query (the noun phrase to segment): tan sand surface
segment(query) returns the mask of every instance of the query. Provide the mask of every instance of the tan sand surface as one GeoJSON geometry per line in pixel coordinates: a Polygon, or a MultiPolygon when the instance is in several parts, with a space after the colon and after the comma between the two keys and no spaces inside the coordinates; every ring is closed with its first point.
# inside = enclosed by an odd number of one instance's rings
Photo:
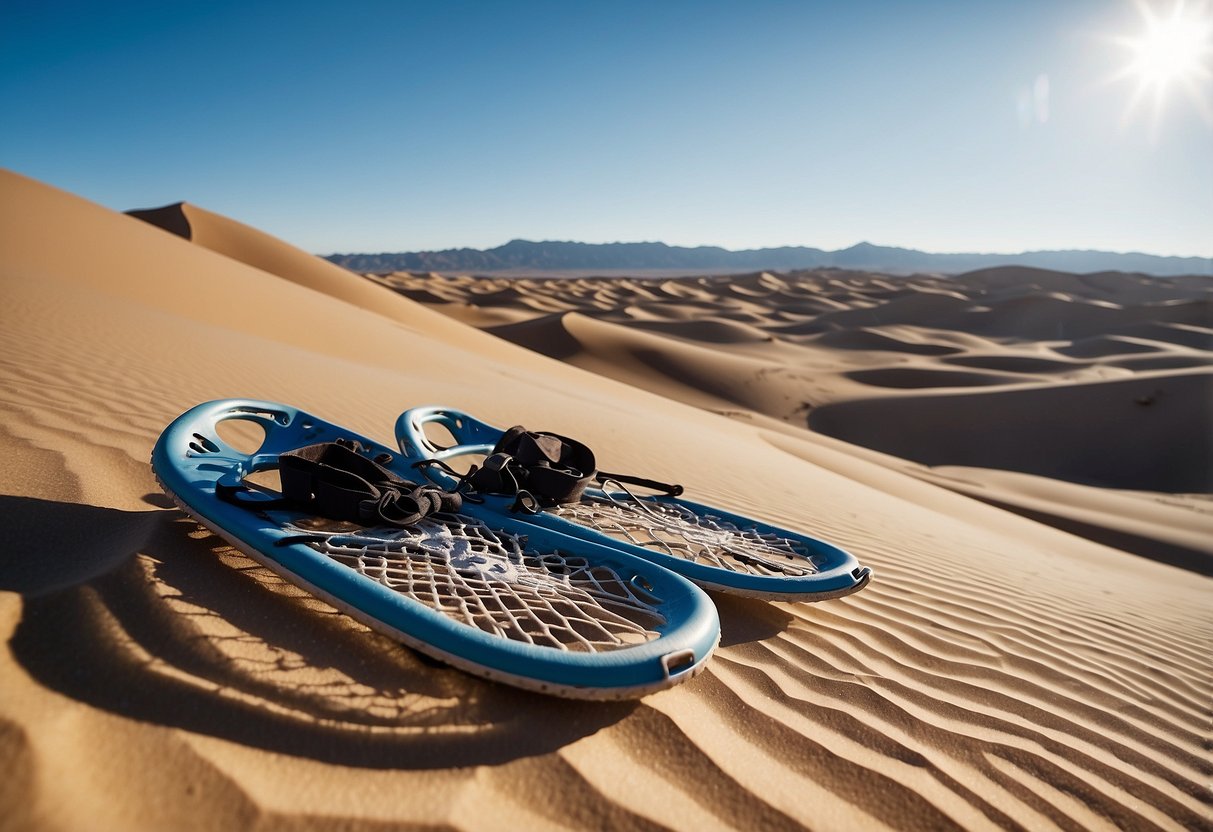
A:
{"type": "MultiPolygon", "coordinates": [[[[991,418],[1001,405],[982,396],[1035,396],[1107,382],[1099,401],[1153,395],[1112,438],[1161,450],[1160,433],[1190,431],[1209,364],[1208,284],[1118,276],[1041,276],[1025,282],[1000,270],[965,282],[838,273],[681,281],[482,281],[399,275],[382,279],[396,294],[228,219],[185,204],[189,240],[8,172],[0,175],[0,505],[11,533],[0,562],[0,829],[460,828],[1168,829],[1213,827],[1209,749],[1213,683],[1213,579],[1039,522],[1050,514],[1195,556],[1208,556],[1208,496],[1058,479],[1064,470],[995,472],[982,461],[902,458],[805,428],[814,414],[856,406],[861,431],[882,420],[894,436],[940,409],[936,399],[959,394],[975,418],[991,418]],[[877,572],[861,594],[818,604],[773,604],[718,596],[723,643],[705,673],[685,685],[633,703],[562,702],[489,683],[426,661],[295,589],[188,522],[161,497],[146,460],[160,429],[197,401],[242,395],[288,402],[387,442],[398,411],[423,402],[456,405],[501,425],[519,422],[584,438],[605,466],[683,482],[693,495],[841,543],[877,572]],[[998,293],[1048,312],[1048,337],[1006,335],[1023,310],[999,310],[998,293]],[[517,340],[564,353],[558,361],[469,326],[517,329],[517,340]],[[955,374],[930,391],[902,370],[955,374]],[[1141,368],[1142,357],[1188,363],[1141,368]]],[[[1020,438],[1016,456],[1042,455],[1020,438]]]]}

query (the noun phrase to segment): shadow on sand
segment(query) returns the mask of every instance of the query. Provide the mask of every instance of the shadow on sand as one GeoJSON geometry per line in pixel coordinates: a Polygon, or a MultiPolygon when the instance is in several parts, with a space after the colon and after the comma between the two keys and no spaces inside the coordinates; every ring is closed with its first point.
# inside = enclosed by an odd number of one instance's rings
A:
{"type": "MultiPolygon", "coordinates": [[[[361,767],[420,769],[492,764],[548,753],[625,718],[637,704],[565,701],[483,681],[433,662],[324,605],[243,556],[175,511],[132,512],[13,496],[0,496],[0,511],[15,532],[0,563],[0,588],[23,594],[23,614],[10,645],[16,660],[39,682],[67,696],[123,716],[325,762],[361,767]]],[[[147,496],[148,505],[162,506],[159,496],[147,496]]]]}

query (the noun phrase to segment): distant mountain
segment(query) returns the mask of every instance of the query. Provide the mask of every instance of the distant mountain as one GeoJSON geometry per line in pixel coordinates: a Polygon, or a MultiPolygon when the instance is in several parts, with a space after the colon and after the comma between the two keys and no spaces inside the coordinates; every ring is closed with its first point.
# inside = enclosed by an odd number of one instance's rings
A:
{"type": "Polygon", "coordinates": [[[918,272],[958,273],[995,266],[1018,265],[1078,273],[1105,271],[1137,272],[1155,275],[1213,275],[1213,258],[1168,257],[1137,253],[1118,253],[1088,250],[1037,251],[1014,254],[953,253],[939,254],[903,248],[880,246],[865,242],[835,251],[800,246],[733,251],[718,247],[678,247],[654,242],[591,244],[575,242],[512,240],[504,245],[486,250],[464,248],[432,252],[328,255],[327,260],[359,273],[383,273],[401,271],[474,274],[508,272],[672,271],[703,272],[783,270],[829,267],[902,274],[918,272]]]}

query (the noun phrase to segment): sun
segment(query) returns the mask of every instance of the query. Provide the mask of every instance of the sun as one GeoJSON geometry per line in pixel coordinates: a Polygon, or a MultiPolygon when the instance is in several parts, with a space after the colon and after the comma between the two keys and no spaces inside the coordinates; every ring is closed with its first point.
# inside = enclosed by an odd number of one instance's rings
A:
{"type": "Polygon", "coordinates": [[[1204,22],[1185,17],[1183,5],[1178,3],[1170,17],[1157,18],[1146,8],[1146,32],[1132,43],[1134,57],[1128,71],[1149,86],[1163,87],[1172,82],[1196,78],[1206,71],[1203,62],[1207,48],[1207,26],[1200,25],[1204,22]]]}
{"type": "Polygon", "coordinates": [[[1134,0],[1144,27],[1139,34],[1114,38],[1116,42],[1130,53],[1128,62],[1115,77],[1135,80],[1137,85],[1125,115],[1136,109],[1141,102],[1148,99],[1152,101],[1156,125],[1169,91],[1174,87],[1180,88],[1197,107],[1205,118],[1213,124],[1213,110],[1209,105],[1205,90],[1213,76],[1213,19],[1204,4],[1192,7],[1181,0],[1176,0],[1169,10],[1160,13],[1158,4],[1152,6],[1143,0],[1134,0]]]}

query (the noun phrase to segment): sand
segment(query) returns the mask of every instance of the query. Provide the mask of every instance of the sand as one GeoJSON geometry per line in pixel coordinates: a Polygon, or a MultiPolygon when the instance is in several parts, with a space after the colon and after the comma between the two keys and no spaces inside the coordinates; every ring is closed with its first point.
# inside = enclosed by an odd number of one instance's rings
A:
{"type": "Polygon", "coordinates": [[[12,534],[0,560],[0,829],[515,828],[1212,828],[1213,589],[1207,431],[1210,336],[1208,281],[997,270],[956,279],[823,272],[680,281],[496,281],[399,275],[368,281],[222,216],[186,204],[175,209],[174,233],[10,173],[0,174],[0,504],[12,534]],[[184,519],[160,494],[146,460],[160,429],[197,401],[243,395],[295,404],[387,443],[398,411],[423,402],[459,406],[500,425],[518,422],[577,436],[595,448],[604,467],[680,481],[701,498],[839,542],[877,572],[861,594],[819,604],[775,604],[717,596],[724,637],[707,671],[687,684],[636,702],[600,704],[557,700],[482,681],[422,659],[286,584],[184,519]],[[950,413],[972,431],[931,426],[950,413]]]}

